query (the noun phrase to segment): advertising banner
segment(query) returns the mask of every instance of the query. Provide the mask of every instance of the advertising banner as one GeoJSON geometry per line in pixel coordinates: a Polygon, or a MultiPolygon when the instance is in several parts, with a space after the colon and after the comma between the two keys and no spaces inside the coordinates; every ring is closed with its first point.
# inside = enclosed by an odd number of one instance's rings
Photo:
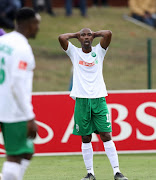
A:
{"type": "MultiPolygon", "coordinates": [[[[106,99],[110,115],[110,119],[112,123],[112,127],[113,131],[112,133],[113,139],[116,145],[118,152],[123,153],[152,152],[156,152],[156,91],[108,91],[109,96],[106,99]]],[[[69,92],[59,92],[55,93],[33,93],[33,99],[34,111],[36,115],[36,121],[38,125],[39,131],[37,136],[34,142],[37,155],[48,155],[71,154],[79,154],[81,151],[81,137],[72,134],[74,122],[74,109],[75,101],[69,96],[69,92]]],[[[103,144],[100,139],[99,135],[93,134],[92,142],[94,151],[98,153],[104,152],[103,144]]],[[[1,131],[0,134],[0,154],[5,153],[3,140],[1,131]]]]}

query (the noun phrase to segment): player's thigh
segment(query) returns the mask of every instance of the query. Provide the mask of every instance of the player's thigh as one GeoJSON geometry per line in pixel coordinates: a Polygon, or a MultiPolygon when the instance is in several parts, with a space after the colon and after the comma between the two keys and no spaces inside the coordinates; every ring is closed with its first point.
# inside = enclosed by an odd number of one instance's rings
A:
{"type": "Polygon", "coordinates": [[[25,122],[9,123],[2,123],[1,126],[2,131],[4,140],[4,144],[6,152],[6,153],[8,156],[12,156],[21,155],[26,153],[31,154],[34,152],[34,147],[33,142],[32,140],[27,138],[27,121],[23,121],[25,122]]]}
{"type": "Polygon", "coordinates": [[[106,101],[104,97],[96,99],[93,99],[92,108],[92,118],[94,125],[95,126],[97,131],[100,132],[112,132],[112,128],[110,118],[108,109],[106,101]]]}
{"type": "Polygon", "coordinates": [[[77,98],[76,101],[75,106],[74,119],[75,123],[74,125],[74,129],[73,133],[76,135],[87,136],[85,135],[90,135],[92,133],[91,116],[91,110],[90,103],[89,101],[91,100],[84,98],[77,98]]]}

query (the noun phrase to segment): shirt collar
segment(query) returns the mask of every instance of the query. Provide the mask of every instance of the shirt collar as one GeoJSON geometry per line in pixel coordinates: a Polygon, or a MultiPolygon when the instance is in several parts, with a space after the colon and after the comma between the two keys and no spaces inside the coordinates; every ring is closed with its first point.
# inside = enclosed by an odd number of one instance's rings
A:
{"type": "Polygon", "coordinates": [[[16,31],[14,31],[12,32],[18,35],[16,36],[18,36],[24,40],[24,41],[28,43],[28,39],[22,34],[16,31]]]}

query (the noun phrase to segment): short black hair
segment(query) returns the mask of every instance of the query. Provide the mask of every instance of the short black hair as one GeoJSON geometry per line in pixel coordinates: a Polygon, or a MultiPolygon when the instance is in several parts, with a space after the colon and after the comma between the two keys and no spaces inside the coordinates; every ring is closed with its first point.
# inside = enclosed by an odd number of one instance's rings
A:
{"type": "Polygon", "coordinates": [[[21,23],[22,22],[36,17],[36,13],[35,12],[32,8],[27,7],[23,7],[25,8],[22,8],[19,10],[18,11],[16,14],[16,21],[17,23],[21,23]]]}

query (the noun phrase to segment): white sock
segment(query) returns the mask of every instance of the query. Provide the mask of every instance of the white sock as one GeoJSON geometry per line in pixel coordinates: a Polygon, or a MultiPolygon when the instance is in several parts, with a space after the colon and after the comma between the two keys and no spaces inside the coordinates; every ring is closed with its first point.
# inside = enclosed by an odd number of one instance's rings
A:
{"type": "Polygon", "coordinates": [[[7,162],[4,162],[2,170],[3,178],[3,180],[18,180],[18,179],[20,175],[20,168],[21,170],[20,164],[13,162],[5,161],[7,162]]]}
{"type": "Polygon", "coordinates": [[[28,167],[30,163],[30,161],[25,159],[22,159],[21,162],[21,167],[20,176],[18,180],[22,180],[24,176],[25,172],[28,167]]]}
{"type": "Polygon", "coordinates": [[[110,141],[104,142],[104,145],[105,151],[113,169],[114,175],[118,172],[120,172],[119,167],[118,155],[117,154],[116,148],[113,141],[111,139],[110,141]]]}
{"type": "Polygon", "coordinates": [[[90,143],[82,143],[82,153],[85,165],[88,173],[92,173],[94,176],[93,163],[93,153],[92,144],[90,143]]]}

